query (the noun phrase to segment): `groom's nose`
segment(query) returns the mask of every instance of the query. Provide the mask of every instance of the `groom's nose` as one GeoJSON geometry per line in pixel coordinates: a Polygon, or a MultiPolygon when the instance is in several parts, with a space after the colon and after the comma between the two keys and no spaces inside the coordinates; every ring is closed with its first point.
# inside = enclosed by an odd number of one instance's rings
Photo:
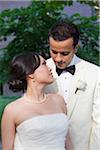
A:
{"type": "Polygon", "coordinates": [[[60,53],[57,53],[55,59],[56,62],[61,62],[62,61],[62,57],[60,53]]]}

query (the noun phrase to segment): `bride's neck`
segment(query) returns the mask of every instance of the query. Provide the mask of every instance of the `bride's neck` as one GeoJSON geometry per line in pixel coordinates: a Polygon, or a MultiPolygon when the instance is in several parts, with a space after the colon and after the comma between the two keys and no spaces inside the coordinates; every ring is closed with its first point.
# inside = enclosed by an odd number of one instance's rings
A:
{"type": "Polygon", "coordinates": [[[44,96],[43,87],[38,86],[34,87],[28,86],[26,92],[25,93],[28,97],[32,99],[39,100],[43,99],[44,96]]]}

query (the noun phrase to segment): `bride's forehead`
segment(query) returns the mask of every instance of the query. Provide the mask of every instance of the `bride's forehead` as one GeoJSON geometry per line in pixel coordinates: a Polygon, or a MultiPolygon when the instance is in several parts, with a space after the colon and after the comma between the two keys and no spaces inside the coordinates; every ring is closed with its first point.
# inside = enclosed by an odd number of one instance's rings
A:
{"type": "Polygon", "coordinates": [[[40,57],[40,62],[44,62],[45,60],[42,56],[38,56],[40,57]]]}

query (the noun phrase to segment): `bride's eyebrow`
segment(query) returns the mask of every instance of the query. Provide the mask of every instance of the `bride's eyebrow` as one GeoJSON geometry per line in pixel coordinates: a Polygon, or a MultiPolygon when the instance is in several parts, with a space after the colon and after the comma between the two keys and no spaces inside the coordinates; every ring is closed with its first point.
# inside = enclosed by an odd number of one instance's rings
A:
{"type": "Polygon", "coordinates": [[[46,63],[45,59],[42,63],[42,65],[45,65],[46,63]]]}

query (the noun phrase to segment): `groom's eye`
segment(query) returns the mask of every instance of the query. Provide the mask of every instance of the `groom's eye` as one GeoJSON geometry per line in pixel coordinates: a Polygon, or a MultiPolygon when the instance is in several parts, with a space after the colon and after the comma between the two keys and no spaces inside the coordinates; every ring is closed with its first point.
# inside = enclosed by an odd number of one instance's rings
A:
{"type": "Polygon", "coordinates": [[[66,56],[70,54],[70,52],[61,52],[60,54],[64,56],[66,56]]]}
{"type": "Polygon", "coordinates": [[[57,52],[53,50],[52,51],[51,49],[52,53],[57,54],[59,52],[57,52]]]}

